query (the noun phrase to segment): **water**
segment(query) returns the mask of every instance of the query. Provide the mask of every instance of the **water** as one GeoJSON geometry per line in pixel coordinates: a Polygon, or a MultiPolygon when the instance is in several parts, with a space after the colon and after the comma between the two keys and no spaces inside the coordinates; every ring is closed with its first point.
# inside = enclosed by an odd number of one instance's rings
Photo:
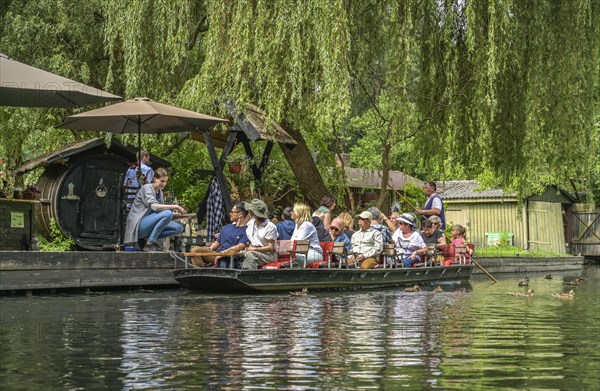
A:
{"type": "Polygon", "coordinates": [[[509,292],[525,290],[516,285],[521,276],[511,276],[494,285],[484,278],[472,278],[471,289],[436,293],[430,291],[411,293],[395,290],[317,293],[302,297],[285,294],[252,296],[208,295],[178,290],[133,293],[79,294],[0,298],[0,386],[2,390],[34,390],[43,385],[44,390],[143,389],[185,390],[190,389],[226,390],[257,389],[311,390],[398,389],[548,389],[600,390],[600,267],[586,267],[582,272],[588,279],[574,289],[577,295],[572,302],[553,299],[550,294],[569,290],[562,280],[573,280],[578,274],[555,275],[553,280],[545,280],[542,274],[530,276],[530,285],[536,292],[532,298],[514,298],[509,292]]]}

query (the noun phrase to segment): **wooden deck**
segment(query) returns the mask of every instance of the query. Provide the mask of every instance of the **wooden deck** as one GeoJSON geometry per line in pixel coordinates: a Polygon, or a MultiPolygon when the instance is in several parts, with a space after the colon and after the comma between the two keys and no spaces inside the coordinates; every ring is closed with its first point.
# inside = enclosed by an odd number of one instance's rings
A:
{"type": "MultiPolygon", "coordinates": [[[[180,286],[173,277],[172,270],[183,265],[176,265],[168,253],[74,251],[67,252],[0,251],[0,292],[36,290],[80,288],[110,288],[125,287],[180,286]]],[[[492,274],[582,270],[584,257],[536,258],[504,257],[506,258],[475,258],[478,262],[492,274]]],[[[473,274],[481,273],[476,267],[473,274]]]]}
{"type": "Polygon", "coordinates": [[[172,275],[174,260],[166,253],[122,252],[53,252],[5,251],[0,253],[0,291],[51,289],[109,287],[145,286],[168,285],[178,286],[172,275]]]}

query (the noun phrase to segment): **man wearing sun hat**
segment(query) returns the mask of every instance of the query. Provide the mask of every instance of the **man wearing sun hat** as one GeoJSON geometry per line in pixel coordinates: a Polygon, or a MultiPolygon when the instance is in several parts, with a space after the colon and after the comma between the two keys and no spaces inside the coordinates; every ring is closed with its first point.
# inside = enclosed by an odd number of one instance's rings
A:
{"type": "Polygon", "coordinates": [[[244,202],[244,208],[249,212],[250,218],[246,230],[246,235],[250,243],[247,249],[242,269],[248,269],[253,270],[267,263],[277,261],[277,242],[278,236],[276,226],[269,219],[267,206],[261,199],[254,199],[250,202],[244,202]]]}
{"type": "Polygon", "coordinates": [[[362,269],[372,269],[377,265],[379,256],[383,249],[383,239],[382,234],[371,226],[372,215],[369,211],[364,211],[358,215],[358,224],[360,229],[353,234],[351,240],[351,251],[352,255],[348,258],[351,264],[355,261],[360,264],[362,269]]]}

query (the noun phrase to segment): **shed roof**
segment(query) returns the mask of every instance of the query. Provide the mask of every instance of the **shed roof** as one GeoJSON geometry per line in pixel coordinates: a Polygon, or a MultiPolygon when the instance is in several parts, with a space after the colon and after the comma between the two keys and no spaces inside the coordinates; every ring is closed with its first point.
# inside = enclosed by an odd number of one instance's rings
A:
{"type": "MultiPolygon", "coordinates": [[[[113,138],[109,148],[106,147],[104,138],[93,138],[72,143],[28,161],[16,169],[15,174],[22,174],[40,167],[44,167],[53,164],[65,163],[70,157],[78,155],[84,152],[89,152],[95,149],[113,151],[132,161],[136,159],[137,148],[123,144],[116,138],[113,138]]],[[[156,165],[163,167],[170,167],[171,163],[154,155],[150,154],[151,161],[156,165]]]]}
{"type": "Polygon", "coordinates": [[[477,181],[473,180],[457,180],[453,181],[446,181],[437,183],[438,192],[443,196],[444,200],[459,199],[492,199],[505,198],[516,199],[516,195],[512,193],[506,193],[500,188],[494,188],[483,190],[476,190],[478,185],[477,181]]]}
{"type": "MultiPolygon", "coordinates": [[[[383,170],[373,170],[349,167],[345,167],[346,174],[347,174],[350,187],[359,188],[377,189],[381,187],[382,174],[383,170]]],[[[421,187],[425,183],[411,176],[398,171],[391,170],[389,173],[389,182],[388,182],[393,189],[402,189],[406,184],[411,183],[421,187]]]]}

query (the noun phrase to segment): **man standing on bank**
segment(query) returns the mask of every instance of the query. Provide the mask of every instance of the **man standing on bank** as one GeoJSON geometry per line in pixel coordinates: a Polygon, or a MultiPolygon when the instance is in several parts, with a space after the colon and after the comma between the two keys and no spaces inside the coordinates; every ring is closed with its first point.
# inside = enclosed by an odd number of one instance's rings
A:
{"type": "Polygon", "coordinates": [[[415,210],[417,214],[422,216],[422,220],[428,219],[430,217],[436,215],[440,217],[441,221],[441,227],[438,229],[444,230],[446,225],[442,198],[436,193],[436,182],[430,181],[425,183],[424,188],[424,193],[428,198],[425,204],[424,209],[417,209],[415,210]]]}

